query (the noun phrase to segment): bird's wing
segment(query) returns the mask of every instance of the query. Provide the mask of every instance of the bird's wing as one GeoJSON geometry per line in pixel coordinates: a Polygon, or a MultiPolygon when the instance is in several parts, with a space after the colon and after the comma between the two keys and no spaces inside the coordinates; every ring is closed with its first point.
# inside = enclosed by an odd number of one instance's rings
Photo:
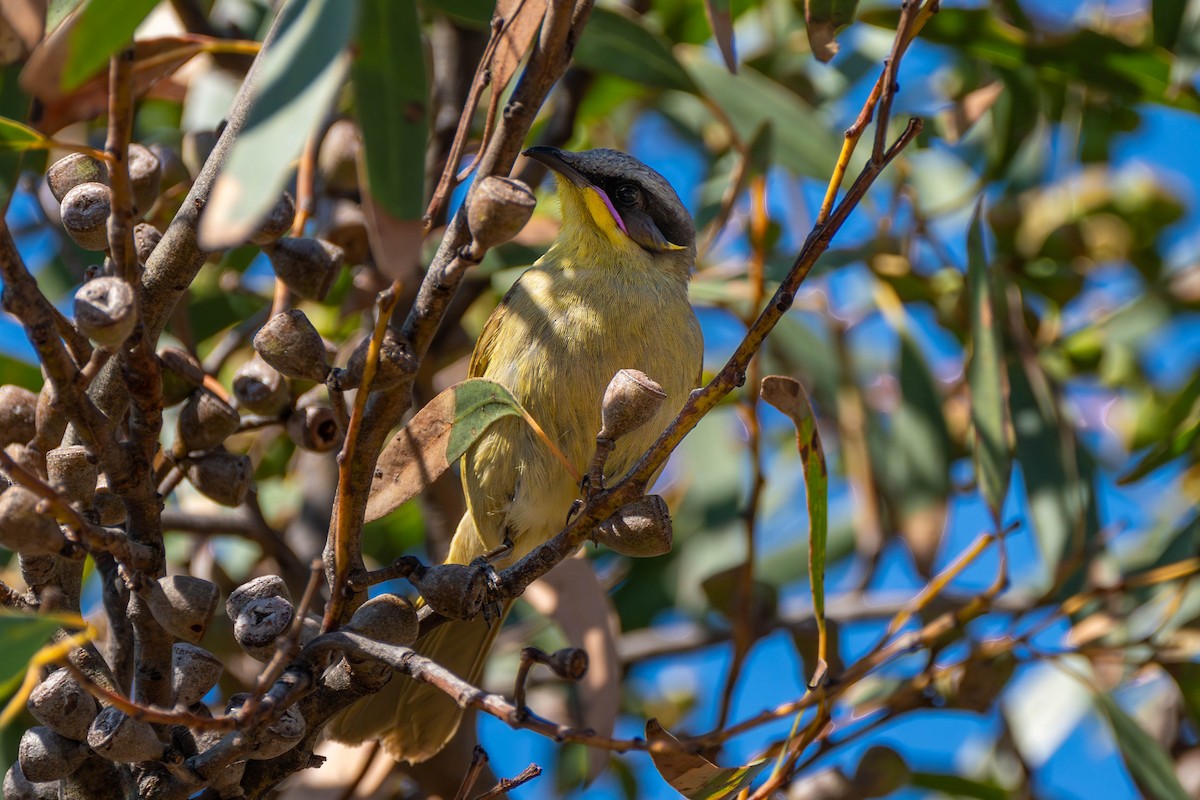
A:
{"type": "Polygon", "coordinates": [[[520,284],[520,277],[509,289],[487,320],[474,348],[468,367],[468,378],[485,377],[495,348],[499,333],[520,284]]]}

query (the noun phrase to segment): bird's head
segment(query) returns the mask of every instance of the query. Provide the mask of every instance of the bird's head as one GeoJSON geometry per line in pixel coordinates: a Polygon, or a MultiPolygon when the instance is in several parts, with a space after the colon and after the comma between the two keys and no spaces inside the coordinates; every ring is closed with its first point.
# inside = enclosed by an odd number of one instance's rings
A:
{"type": "Polygon", "coordinates": [[[696,234],[692,218],[672,187],[661,175],[632,156],[610,149],[570,152],[547,146],[535,146],[524,151],[524,155],[545,165],[556,173],[562,206],[563,229],[558,242],[580,249],[607,247],[636,262],[659,262],[681,267],[685,275],[694,263],[696,234]]]}

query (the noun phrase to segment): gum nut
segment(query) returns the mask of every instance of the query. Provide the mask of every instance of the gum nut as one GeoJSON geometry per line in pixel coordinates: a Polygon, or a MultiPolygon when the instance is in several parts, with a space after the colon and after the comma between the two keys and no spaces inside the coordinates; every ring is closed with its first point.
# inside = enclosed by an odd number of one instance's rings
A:
{"type": "Polygon", "coordinates": [[[286,237],[280,239],[266,250],[268,256],[277,277],[284,282],[293,293],[302,298],[319,301],[325,298],[342,268],[345,257],[340,247],[320,239],[286,237]]]}
{"type": "Polygon", "coordinates": [[[660,409],[667,396],[660,385],[638,370],[622,369],[613,378],[606,389],[602,403],[602,436],[615,440],[644,424],[660,409]]]}
{"type": "Polygon", "coordinates": [[[31,781],[35,783],[58,780],[72,774],[88,756],[88,748],[80,742],[64,737],[45,726],[34,726],[27,730],[21,737],[18,750],[18,760],[24,775],[31,781]]]}
{"type": "Polygon", "coordinates": [[[329,370],[324,341],[303,312],[296,308],[274,315],[255,335],[253,341],[254,348],[266,363],[284,375],[291,378],[323,382],[329,370]]]}
{"type": "Polygon", "coordinates": [[[355,265],[367,262],[371,255],[369,239],[365,216],[360,206],[352,201],[340,199],[333,202],[329,220],[322,233],[323,238],[342,249],[348,264],[355,265]]]}
{"type": "Polygon", "coordinates": [[[163,401],[164,407],[169,407],[184,401],[201,385],[203,378],[203,367],[195,357],[181,348],[168,346],[159,350],[157,355],[161,366],[160,373],[162,381],[163,401]]]}
{"type": "Polygon", "coordinates": [[[172,683],[173,701],[176,707],[190,707],[200,702],[203,698],[216,684],[223,672],[223,667],[219,659],[211,653],[194,645],[182,641],[173,645],[172,656],[172,683]]]}
{"type": "Polygon", "coordinates": [[[271,245],[289,232],[293,225],[295,214],[295,204],[290,194],[283,192],[280,198],[268,213],[250,239],[252,244],[262,247],[271,245]]]}
{"type": "Polygon", "coordinates": [[[144,267],[157,245],[161,240],[163,235],[153,224],[143,222],[136,225],[134,229],[134,241],[138,262],[144,267]]]}
{"type": "Polygon", "coordinates": [[[127,510],[123,499],[106,486],[99,486],[93,499],[93,508],[101,525],[110,527],[124,524],[127,518],[127,510]]]}
{"type": "MultiPolygon", "coordinates": [[[[415,375],[418,365],[407,342],[393,329],[389,327],[385,332],[380,348],[377,368],[371,384],[372,391],[390,388],[415,375]]],[[[361,384],[371,340],[368,336],[358,344],[348,360],[339,384],[344,389],[357,388],[361,384]]]]}
{"type": "MultiPolygon", "coordinates": [[[[306,732],[306,723],[295,704],[286,708],[277,719],[266,727],[264,734],[252,742],[252,749],[246,756],[252,760],[267,760],[286,753],[300,742],[306,732]]],[[[250,698],[248,693],[238,693],[231,697],[225,709],[227,715],[236,711],[250,698]]]]}
{"type": "Polygon", "coordinates": [[[267,416],[278,416],[290,403],[290,392],[283,375],[268,365],[259,355],[255,354],[252,358],[242,364],[237,370],[233,379],[233,392],[240,407],[252,413],[267,416]]]}
{"type": "Polygon", "coordinates": [[[874,798],[887,796],[909,784],[911,777],[911,771],[902,757],[893,749],[880,745],[874,745],[867,750],[862,757],[852,780],[858,796],[862,798],[874,798]]]}
{"type": "Polygon", "coordinates": [[[58,800],[58,783],[52,782],[34,783],[27,778],[22,771],[19,762],[15,762],[9,769],[4,778],[3,785],[3,800],[58,800]]]}
{"type": "Polygon", "coordinates": [[[57,161],[48,168],[46,175],[47,183],[56,202],[61,203],[71,190],[84,183],[96,183],[107,184],[109,180],[107,168],[101,161],[83,153],[72,153],[57,161]]]}
{"type": "Polygon", "coordinates": [[[90,505],[95,492],[99,474],[98,461],[84,445],[71,445],[50,450],[46,455],[46,466],[48,479],[52,487],[70,502],[90,505]]]}
{"type": "Polygon", "coordinates": [[[211,500],[221,505],[232,507],[240,506],[245,500],[253,481],[253,467],[249,456],[214,450],[188,459],[185,474],[189,482],[199,491],[211,500]]]}
{"type": "Polygon", "coordinates": [[[468,227],[476,245],[483,248],[491,248],[510,241],[525,225],[531,217],[536,205],[536,198],[528,186],[519,180],[495,176],[488,176],[474,186],[467,201],[467,213],[468,227]]]}
{"type": "Polygon", "coordinates": [[[25,556],[54,555],[62,553],[69,543],[57,522],[48,514],[38,511],[39,497],[23,487],[14,485],[0,494],[0,546],[25,556]]]}
{"type": "Polygon", "coordinates": [[[237,411],[214,394],[204,389],[197,389],[185,402],[180,411],[177,424],[177,434],[185,452],[206,451],[218,446],[237,430],[240,424],[240,417],[237,411]]]}
{"type": "Polygon", "coordinates": [[[127,763],[156,760],[162,756],[165,747],[149,724],[131,718],[115,707],[111,706],[102,710],[90,726],[87,737],[87,744],[99,755],[112,761],[127,763]]]}
{"type": "Polygon", "coordinates": [[[133,198],[134,214],[137,217],[143,216],[150,211],[159,194],[162,174],[162,167],[158,158],[150,148],[137,143],[130,143],[128,151],[128,166],[133,198]]]}
{"type": "Polygon", "coordinates": [[[36,412],[38,395],[30,390],[14,385],[2,385],[0,389],[0,448],[15,443],[26,444],[36,437],[36,412]]]}
{"type": "Polygon", "coordinates": [[[115,349],[121,345],[133,330],[138,318],[133,290],[124,280],[110,276],[102,276],[93,279],[82,285],[75,295],[74,303],[75,326],[98,345],[110,349],[115,349]]]}
{"type": "Polygon", "coordinates": [[[188,183],[191,179],[180,153],[172,147],[160,143],[150,144],[150,149],[159,161],[161,172],[161,185],[165,187],[171,187],[181,183],[188,183]]]}
{"type": "Polygon", "coordinates": [[[234,622],[234,635],[236,640],[246,653],[257,660],[264,662],[269,661],[274,652],[277,639],[286,633],[294,616],[294,609],[290,602],[281,597],[265,597],[252,600],[246,604],[234,622]]]}
{"type": "Polygon", "coordinates": [[[420,628],[415,609],[407,599],[399,595],[387,593],[379,595],[369,600],[358,608],[345,628],[379,642],[392,645],[407,646],[415,642],[420,628]]]}
{"type": "Polygon", "coordinates": [[[594,536],[594,540],[621,554],[632,557],[653,557],[665,554],[671,550],[673,535],[672,524],[665,501],[660,496],[650,495],[624,506],[597,526],[594,536]]]}
{"type": "Polygon", "coordinates": [[[89,726],[99,712],[99,706],[96,700],[77,683],[67,669],[58,669],[32,690],[26,707],[38,722],[66,738],[78,741],[85,741],[89,726]]]}
{"type": "Polygon", "coordinates": [[[149,584],[147,602],[152,614],[162,627],[177,638],[194,644],[201,640],[217,608],[219,591],[215,584],[206,580],[186,575],[169,575],[149,584]]]}
{"type": "Polygon", "coordinates": [[[343,432],[331,407],[326,405],[305,404],[301,406],[298,402],[297,406],[289,416],[286,425],[289,436],[296,445],[302,449],[318,453],[327,452],[339,446],[343,438],[343,432]]]}
{"type": "Polygon", "coordinates": [[[318,155],[318,171],[325,189],[328,193],[341,196],[351,195],[358,192],[357,160],[362,144],[357,125],[349,119],[340,119],[332,124],[324,137],[318,155]]]}
{"type": "Polygon", "coordinates": [[[111,191],[107,185],[97,182],[88,182],[76,186],[69,191],[61,201],[60,214],[62,224],[74,241],[83,249],[93,251],[103,251],[108,248],[107,221],[111,211],[111,191]]]}
{"type": "Polygon", "coordinates": [[[226,614],[231,621],[236,620],[248,603],[256,599],[271,597],[279,597],[291,604],[291,596],[283,579],[277,575],[263,575],[255,578],[243,584],[230,593],[225,605],[226,614]]]}
{"type": "Polygon", "coordinates": [[[482,609],[487,596],[487,581],[485,572],[475,566],[449,563],[430,567],[418,578],[415,573],[408,579],[415,585],[427,604],[436,612],[451,619],[471,619],[482,609]]]}

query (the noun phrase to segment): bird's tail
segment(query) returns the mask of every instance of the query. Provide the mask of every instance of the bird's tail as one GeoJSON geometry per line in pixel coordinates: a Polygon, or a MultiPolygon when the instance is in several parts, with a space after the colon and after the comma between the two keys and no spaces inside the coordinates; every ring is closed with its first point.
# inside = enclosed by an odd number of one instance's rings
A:
{"type": "MultiPolygon", "coordinates": [[[[434,686],[413,680],[403,675],[395,675],[382,690],[357,702],[335,717],[326,730],[334,740],[356,743],[377,738],[396,760],[419,763],[437,754],[457,732],[464,710],[447,694],[434,686]]],[[[481,616],[471,621],[453,621],[442,624],[417,642],[416,650],[474,685],[478,685],[487,656],[502,625],[502,620],[488,624],[481,616]]],[[[451,563],[468,563],[479,554],[467,543],[478,541],[468,514],[460,524],[447,561],[451,563]]],[[[504,609],[506,615],[511,602],[504,609]]]]}

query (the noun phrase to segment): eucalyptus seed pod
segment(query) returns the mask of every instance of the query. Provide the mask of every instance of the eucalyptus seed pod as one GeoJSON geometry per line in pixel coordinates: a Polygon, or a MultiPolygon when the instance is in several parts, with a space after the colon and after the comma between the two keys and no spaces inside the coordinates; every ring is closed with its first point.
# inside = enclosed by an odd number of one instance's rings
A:
{"type": "Polygon", "coordinates": [[[199,703],[208,692],[215,686],[223,671],[223,667],[219,659],[211,653],[194,645],[184,642],[178,642],[173,645],[172,656],[172,699],[175,706],[187,708],[199,703]]]}
{"type": "Polygon", "coordinates": [[[321,394],[326,390],[323,386],[318,386],[301,395],[287,421],[286,428],[290,438],[300,448],[314,452],[327,452],[341,445],[344,433],[332,408],[321,394]]]}
{"type": "Polygon", "coordinates": [[[26,707],[38,722],[62,736],[77,741],[85,741],[90,723],[99,712],[99,706],[95,699],[78,684],[67,669],[58,669],[32,690],[26,707]]]}
{"type": "Polygon", "coordinates": [[[113,705],[102,710],[89,727],[86,743],[100,756],[119,763],[133,763],[161,759],[165,747],[149,724],[132,718],[113,705]]]}
{"type": "Polygon", "coordinates": [[[408,646],[415,642],[419,631],[419,623],[415,609],[409,601],[400,595],[385,593],[370,599],[357,609],[344,629],[389,645],[408,646]]]}
{"type": "Polygon", "coordinates": [[[235,373],[233,380],[233,391],[240,407],[252,413],[273,417],[279,415],[291,402],[290,392],[283,375],[271,367],[256,353],[252,358],[242,364],[235,373]]]}
{"type": "Polygon", "coordinates": [[[87,746],[80,742],[64,737],[45,726],[34,726],[25,731],[20,740],[18,751],[18,762],[25,777],[35,783],[59,780],[70,775],[79,767],[89,754],[87,746]]]}
{"type": "Polygon", "coordinates": [[[152,615],[163,628],[178,639],[194,644],[202,639],[217,608],[219,593],[217,586],[209,581],[186,575],[171,575],[146,583],[146,601],[152,615]]]}
{"type": "Polygon", "coordinates": [[[3,448],[6,455],[26,470],[40,477],[45,477],[45,462],[44,457],[40,452],[25,444],[14,443],[8,445],[3,448]]]}
{"type": "Polygon", "coordinates": [[[487,576],[485,571],[473,565],[452,564],[448,563],[427,568],[419,575],[415,572],[408,578],[421,594],[426,604],[436,612],[451,619],[470,619],[477,615],[483,608],[488,596],[487,576]]]}
{"type": "Polygon", "coordinates": [[[127,510],[123,499],[110,488],[106,476],[102,473],[98,482],[96,492],[93,498],[93,507],[101,525],[108,526],[118,526],[124,524],[127,518],[127,510]]]}
{"type": "Polygon", "coordinates": [[[60,211],[61,222],[73,240],[85,250],[102,251],[108,249],[107,228],[107,220],[111,212],[111,190],[105,183],[95,182],[87,182],[76,186],[68,191],[61,202],[60,211]]]}
{"type": "Polygon", "coordinates": [[[291,605],[291,596],[283,579],[277,575],[263,575],[255,578],[241,585],[228,596],[225,606],[226,613],[231,621],[235,621],[249,603],[253,600],[270,597],[281,597],[291,605]]]}
{"type": "Polygon", "coordinates": [[[128,150],[128,168],[132,192],[133,209],[135,217],[141,217],[148,213],[157,199],[161,185],[162,169],[160,161],[151,149],[138,143],[130,143],[128,150]]]}
{"type": "MultiPolygon", "coordinates": [[[[390,326],[385,332],[380,348],[378,364],[371,386],[372,391],[390,388],[413,376],[417,369],[418,365],[407,342],[390,326]]],[[[338,388],[345,390],[356,388],[361,385],[370,344],[370,337],[366,337],[355,349],[348,360],[346,367],[338,377],[338,388]]]]}
{"type": "Polygon", "coordinates": [[[863,754],[852,780],[858,798],[870,798],[885,797],[910,784],[911,772],[905,761],[894,749],[881,745],[874,745],[863,754]]]}
{"type": "Polygon", "coordinates": [[[475,184],[467,201],[467,221],[470,232],[476,246],[485,249],[504,244],[516,236],[529,220],[536,205],[536,198],[528,186],[519,180],[495,176],[489,176],[475,184]]]}
{"type": "Polygon", "coordinates": [[[360,205],[349,200],[340,199],[333,202],[329,212],[329,217],[322,231],[322,237],[343,250],[346,263],[353,265],[366,263],[371,255],[369,239],[365,215],[360,205]]]}
{"type": "MultiPolygon", "coordinates": [[[[120,767],[115,763],[98,755],[93,755],[86,759],[74,774],[58,783],[58,792],[56,800],[126,800],[131,797],[150,796],[153,792],[139,793],[132,783],[132,777],[129,771],[120,767]]],[[[161,776],[164,772],[157,770],[146,770],[143,775],[161,776]]]]}
{"type": "MultiPolygon", "coordinates": [[[[222,766],[204,771],[202,766],[199,771],[201,776],[222,799],[244,797],[244,791],[240,785],[247,762],[242,760],[226,766],[222,766]]],[[[218,744],[224,737],[223,732],[207,730],[196,731],[194,738],[198,755],[202,754],[218,744]]]]}
{"type": "Polygon", "coordinates": [[[74,306],[75,322],[78,329],[100,346],[115,350],[121,345],[133,330],[138,320],[138,313],[132,288],[122,279],[111,276],[101,276],[87,282],[75,293],[74,306]]]}
{"type": "Polygon", "coordinates": [[[35,423],[36,435],[32,440],[40,450],[48,450],[58,445],[63,439],[68,423],[66,415],[62,414],[57,402],[57,394],[52,383],[48,379],[38,394],[35,412],[35,423]]]}
{"type": "Polygon", "coordinates": [[[302,298],[319,301],[324,299],[341,269],[344,261],[344,254],[341,248],[329,242],[319,239],[284,237],[265,249],[277,277],[285,283],[292,292],[302,298]]]}
{"type": "Polygon", "coordinates": [[[191,484],[204,495],[218,504],[230,507],[237,507],[243,503],[253,482],[253,467],[249,456],[224,451],[212,450],[198,456],[187,458],[185,475],[191,484]]]}
{"type": "Polygon", "coordinates": [[[540,661],[553,671],[558,677],[571,681],[578,681],[584,677],[589,667],[589,657],[586,651],[580,648],[569,647],[558,650],[540,661]]]}
{"type": "Polygon", "coordinates": [[[99,475],[98,461],[86,446],[79,445],[59,447],[49,451],[46,455],[47,476],[50,483],[68,502],[90,507],[94,496],[99,475]]]}
{"type": "Polygon", "coordinates": [[[192,393],[181,409],[178,419],[177,436],[184,452],[207,451],[221,444],[231,435],[236,432],[240,424],[240,417],[237,411],[215,395],[203,388],[192,393]]]}
{"type": "Polygon", "coordinates": [[[665,554],[672,549],[673,525],[665,502],[659,495],[648,495],[621,508],[598,525],[593,535],[593,540],[621,554],[632,557],[653,557],[665,554]]]}
{"type": "Polygon", "coordinates": [[[602,403],[602,430],[598,436],[614,441],[644,424],[658,412],[666,398],[666,394],[660,385],[638,370],[622,369],[613,378],[606,389],[602,403]]]}
{"type": "Polygon", "coordinates": [[[295,204],[290,194],[285,191],[260,224],[257,230],[249,239],[252,244],[262,247],[269,247],[291,230],[295,217],[295,204]]]}
{"type": "Polygon", "coordinates": [[[48,782],[36,783],[29,780],[22,771],[18,761],[11,766],[5,775],[3,783],[3,799],[8,800],[58,800],[58,784],[54,782],[48,782]]]}
{"type": "Polygon", "coordinates": [[[48,168],[46,175],[47,183],[55,201],[62,203],[67,194],[77,186],[87,183],[109,184],[108,168],[99,160],[82,153],[72,153],[57,161],[48,168]]]}
{"type": "Polygon", "coordinates": [[[150,223],[142,222],[134,227],[134,243],[138,261],[141,265],[145,266],[157,244],[161,241],[163,233],[150,223]]]}
{"type": "Polygon", "coordinates": [[[164,407],[169,407],[184,401],[202,384],[203,368],[199,361],[187,351],[177,347],[164,347],[158,351],[163,398],[164,407]]]}
{"type": "Polygon", "coordinates": [[[191,178],[179,152],[170,146],[159,143],[149,145],[150,149],[159,161],[161,172],[161,186],[167,188],[183,183],[189,183],[191,178]]]}
{"type": "Polygon", "coordinates": [[[318,153],[317,166],[325,191],[333,196],[352,197],[358,194],[357,158],[362,145],[357,125],[349,119],[339,119],[332,124],[323,139],[318,153]]]}
{"type": "Polygon", "coordinates": [[[12,485],[0,495],[0,546],[27,556],[54,555],[62,553],[68,546],[68,541],[57,522],[50,515],[37,510],[39,497],[22,486],[12,485]]]}
{"type": "Polygon", "coordinates": [[[37,431],[36,424],[37,394],[20,386],[3,384],[0,388],[0,448],[14,443],[26,444],[34,439],[37,431]]]}
{"type": "MultiPolygon", "coordinates": [[[[264,732],[253,741],[251,750],[246,757],[251,760],[268,760],[284,754],[296,746],[303,738],[306,731],[306,723],[297,706],[293,704],[283,711],[279,718],[267,726],[264,732]]],[[[251,696],[247,693],[238,693],[231,697],[225,711],[227,715],[241,707],[251,696]]]]}
{"type": "Polygon", "coordinates": [[[234,621],[234,636],[240,647],[253,658],[265,663],[273,656],[278,638],[286,633],[293,619],[295,611],[292,605],[287,599],[277,596],[269,596],[250,599],[243,607],[234,621]]]}
{"type": "Polygon", "coordinates": [[[324,341],[303,312],[295,308],[273,316],[255,335],[253,341],[254,348],[267,364],[289,378],[323,382],[330,369],[324,341]]]}

